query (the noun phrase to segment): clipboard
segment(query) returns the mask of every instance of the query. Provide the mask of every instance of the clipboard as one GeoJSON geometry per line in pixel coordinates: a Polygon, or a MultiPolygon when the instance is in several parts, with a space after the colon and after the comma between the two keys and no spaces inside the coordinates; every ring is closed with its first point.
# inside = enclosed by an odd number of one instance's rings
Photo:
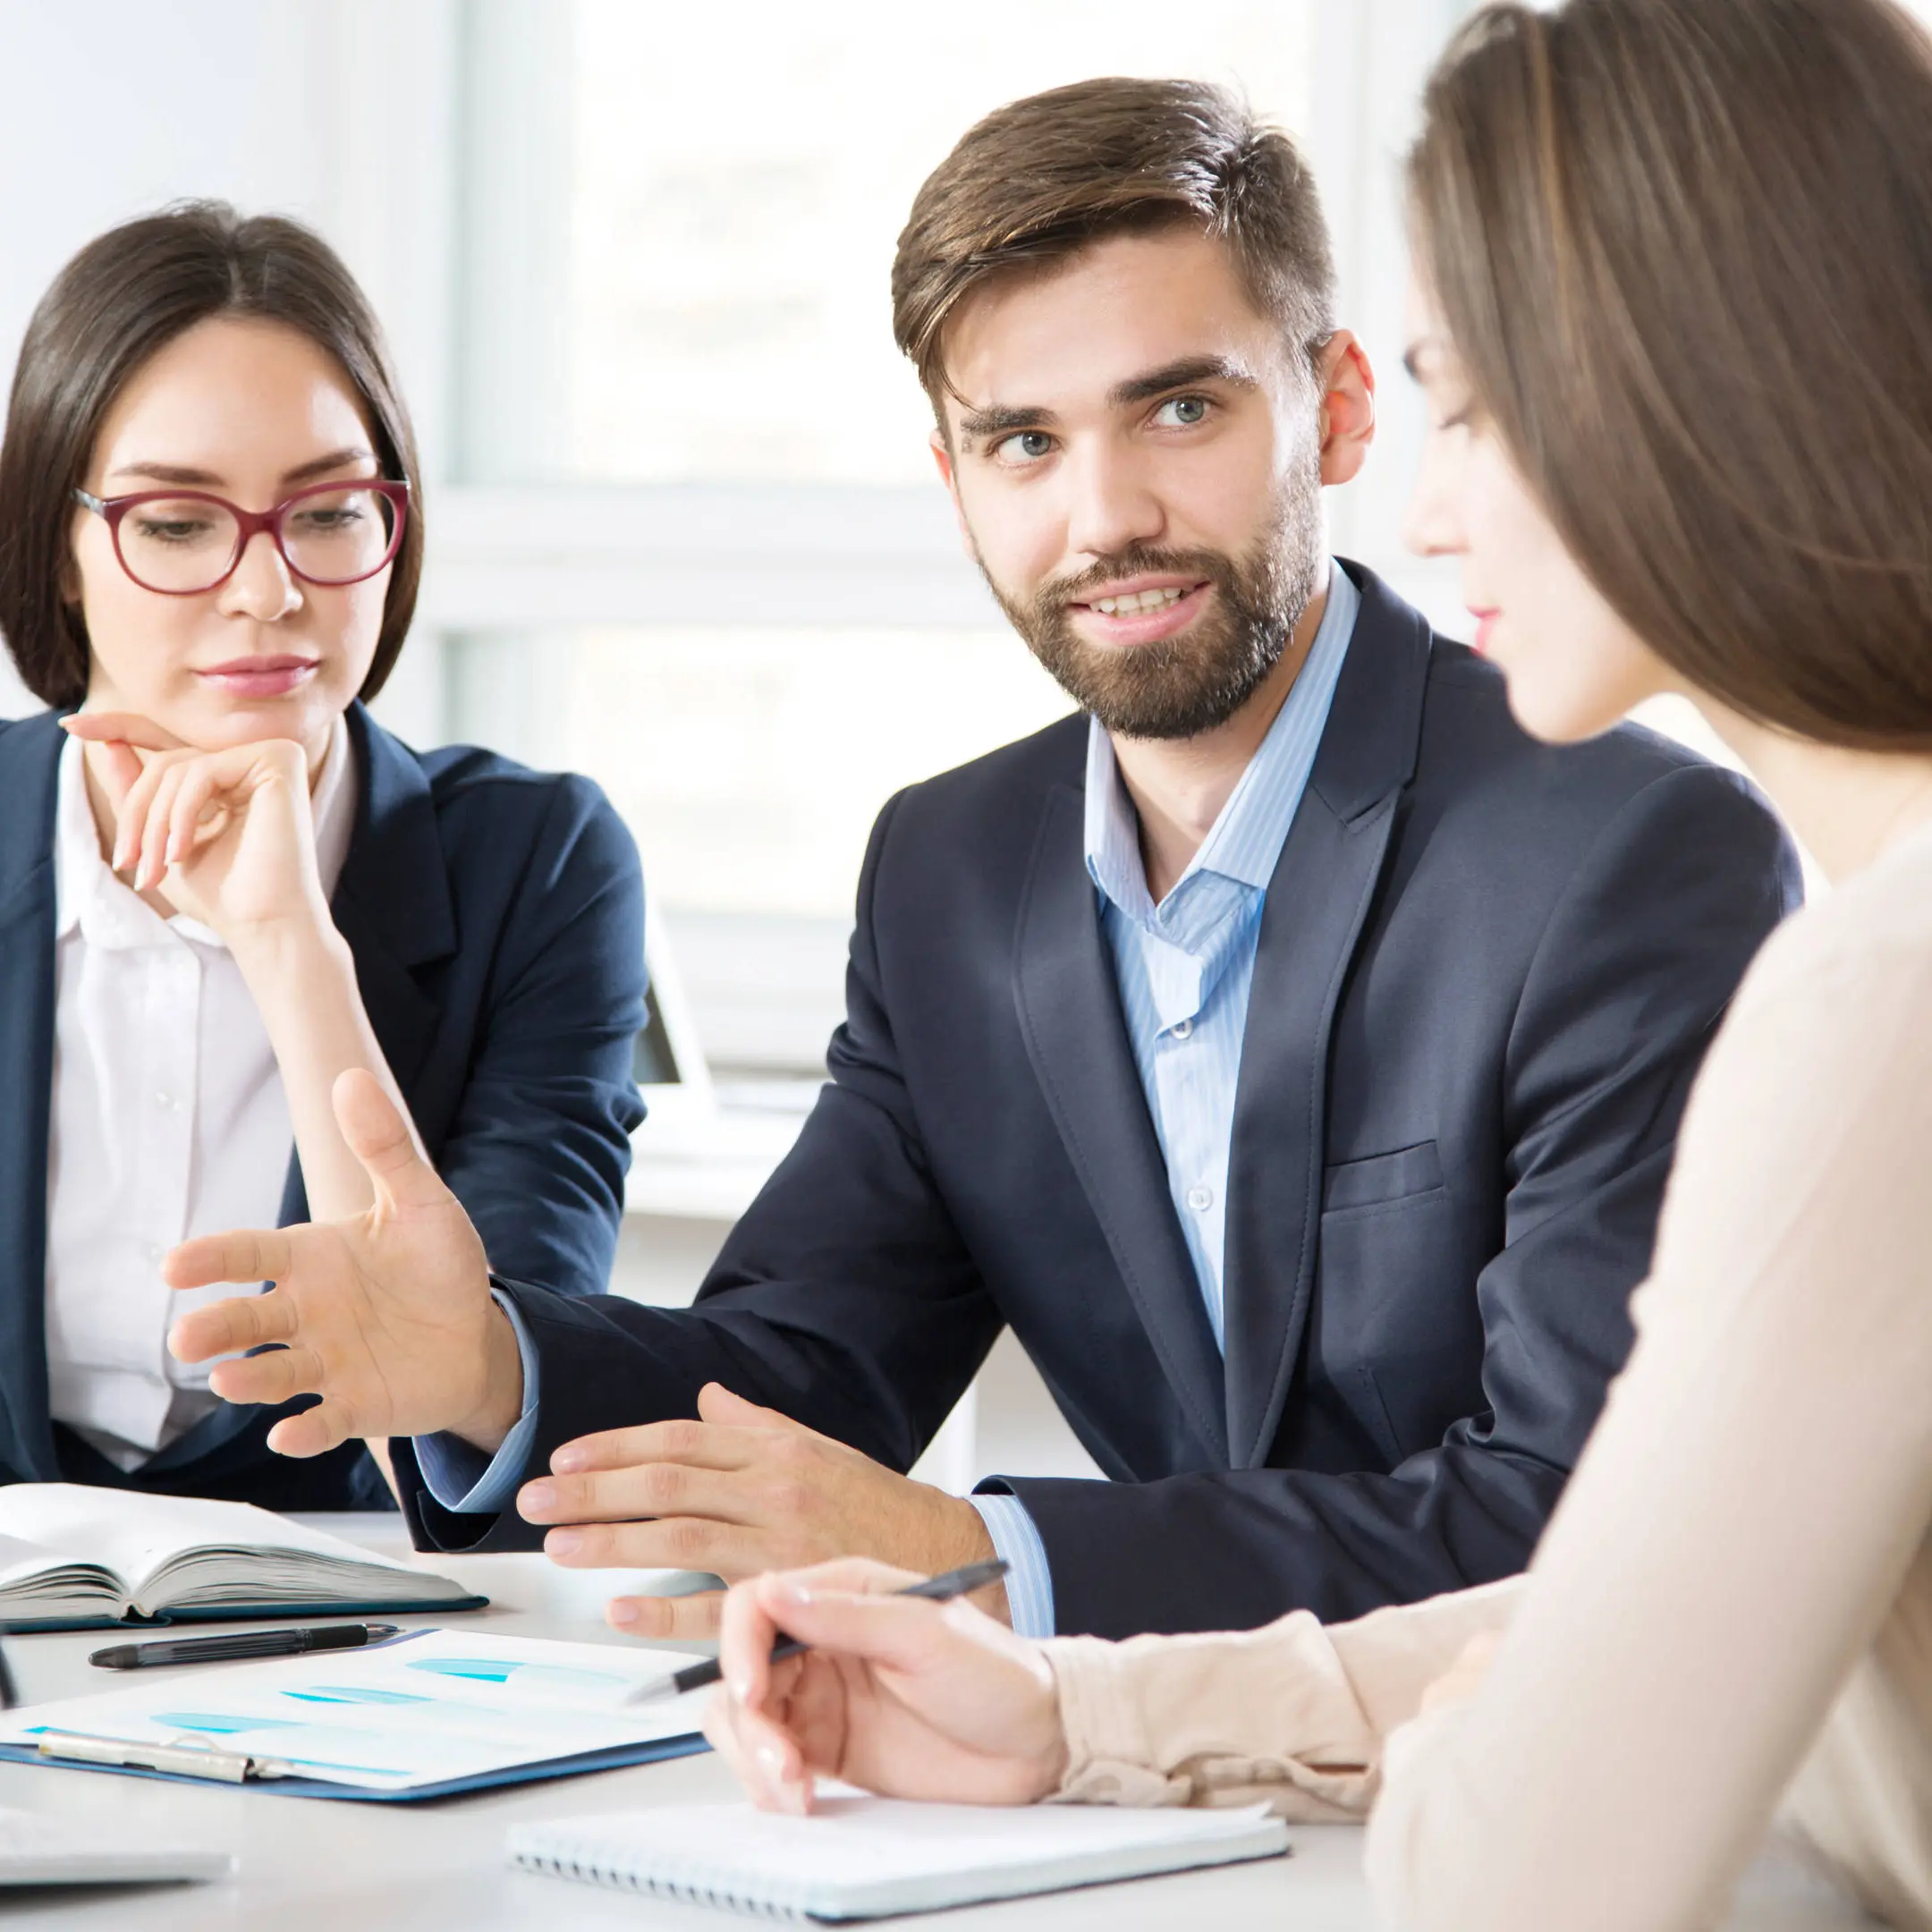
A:
{"type": "Polygon", "coordinates": [[[156,1679],[0,1713],[0,1760],[129,1776],[245,1786],[288,1796],[404,1804],[691,1755],[710,1748],[699,1729],[699,1693],[646,1708],[630,1704],[631,1692],[662,1680],[666,1663],[685,1662],[684,1654],[618,1642],[589,1644],[430,1628],[410,1631],[368,1647],[264,1661],[203,1665],[152,1674],[156,1679]]]}
{"type": "Polygon", "coordinates": [[[0,1761],[41,1765],[58,1769],[100,1772],[165,1782],[245,1784],[251,1788],[288,1797],[329,1799],[366,1803],[408,1804],[681,1758],[710,1750],[712,1747],[701,1733],[560,1758],[394,1792],[292,1776],[262,1777],[254,1774],[255,1759],[209,1752],[210,1759],[225,1758],[242,1768],[232,1775],[227,1763],[211,1763],[207,1769],[165,1768],[132,1762],[115,1763],[0,1742],[0,1761]]]}

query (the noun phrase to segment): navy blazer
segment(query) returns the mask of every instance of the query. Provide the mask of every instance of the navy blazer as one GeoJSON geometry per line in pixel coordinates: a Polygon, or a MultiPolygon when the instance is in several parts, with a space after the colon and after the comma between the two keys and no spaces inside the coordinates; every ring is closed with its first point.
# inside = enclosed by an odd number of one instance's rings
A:
{"type": "MultiPolygon", "coordinates": [[[[710,1377],[902,1470],[918,1455],[1009,1324],[1109,1481],[1004,1478],[1040,1529],[1063,1631],[1108,1634],[1258,1625],[1299,1606],[1335,1620],[1514,1572],[1530,1554],[1632,1338],[1625,1302],[1645,1271],[1681,1109],[1704,1050],[1751,954],[1801,894],[1795,853],[1750,786],[1648,732],[1626,727],[1575,749],[1534,743],[1513,721],[1496,669],[1444,639],[1369,573],[1349,564],[1364,598],[1310,779],[1267,893],[1234,1107],[1227,1202],[1224,1358],[1209,1326],[1128,1041],[1082,840],[1086,720],[1078,717],[900,794],[881,815],[866,860],[832,1077],[794,1149],[729,1239],[693,1310],[513,1291],[540,1355],[543,1392],[531,1470],[575,1434],[691,1412],[710,1377]]],[[[418,1536],[444,1547],[527,1546],[540,1533],[514,1518],[457,1517],[423,1494],[402,1444],[403,1498],[418,1536]]]]}
{"type": "MultiPolygon", "coordinates": [[[[634,843],[599,790],[586,779],[535,773],[487,751],[455,747],[419,755],[377,724],[359,703],[347,714],[360,775],[353,834],[331,909],[352,953],[369,1018],[432,1158],[479,1229],[493,1265],[567,1299],[605,1290],[617,1236],[631,1131],[643,1114],[631,1069],[645,993],[642,884],[634,843]]],[[[44,1321],[48,1140],[55,1002],[54,833],[57,761],[65,739],[51,712],[0,725],[0,1088],[10,1098],[0,1113],[0,1480],[73,1480],[247,1501],[282,1510],[386,1506],[389,1490],[359,1442],[307,1462],[275,1456],[263,1440],[275,1419],[305,1405],[221,1408],[135,1471],[125,1474],[49,1415],[44,1321]]],[[[292,1162],[281,1223],[308,1218],[299,1162],[292,1162]]]]}

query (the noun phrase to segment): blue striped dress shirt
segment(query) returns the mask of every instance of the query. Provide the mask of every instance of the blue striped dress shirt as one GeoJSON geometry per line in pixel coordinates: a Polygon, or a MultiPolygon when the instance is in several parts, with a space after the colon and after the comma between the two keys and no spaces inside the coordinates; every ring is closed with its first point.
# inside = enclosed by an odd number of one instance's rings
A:
{"type": "MultiPolygon", "coordinates": [[[[1224,1264],[1226,1192],[1236,1085],[1266,891],[1308,783],[1360,606],[1360,594],[1344,571],[1331,566],[1327,602],[1307,660],[1267,733],[1184,873],[1157,907],[1150,899],[1140,851],[1137,814],[1120,778],[1113,744],[1097,722],[1090,725],[1086,777],[1085,852],[1113,961],[1126,1031],[1166,1167],[1169,1189],[1216,1342],[1224,1342],[1224,1264]]],[[[1012,1495],[976,1495],[972,1499],[1009,1570],[1007,1591],[1015,1630],[1042,1638],[1055,1632],[1052,1580],[1043,1545],[1030,1514],[1012,1495]]]]}

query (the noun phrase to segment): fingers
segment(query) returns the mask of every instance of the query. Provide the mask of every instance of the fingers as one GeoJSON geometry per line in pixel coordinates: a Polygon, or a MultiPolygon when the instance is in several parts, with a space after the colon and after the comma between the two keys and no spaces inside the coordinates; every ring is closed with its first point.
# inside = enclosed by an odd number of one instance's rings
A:
{"type": "Polygon", "coordinates": [[[761,1714],[749,1710],[722,1686],[708,1702],[703,1725],[705,1734],[745,1786],[747,1793],[759,1809],[802,1814],[811,1809],[812,1781],[798,1743],[761,1714]]]}
{"type": "Polygon", "coordinates": [[[803,1427],[775,1410],[760,1406],[712,1381],[700,1389],[697,1405],[700,1421],[738,1428],[776,1428],[802,1430],[803,1427]]]}
{"type": "Polygon", "coordinates": [[[814,1571],[764,1574],[745,1586],[771,1627],[826,1653],[850,1657],[886,1669],[910,1672],[929,1669],[961,1641],[957,1632],[944,1620],[942,1606],[930,1600],[889,1594],[918,1578],[878,1564],[842,1589],[824,1579],[824,1572],[843,1567],[826,1564],[814,1571]]]}
{"type": "MultiPolygon", "coordinates": [[[[150,790],[146,812],[138,831],[138,851],[131,855],[128,862],[135,866],[135,884],[137,890],[151,890],[160,886],[169,861],[170,830],[176,800],[189,767],[180,763],[165,767],[150,790]]],[[[131,794],[130,807],[141,788],[138,787],[135,794],[131,794]]]]}
{"type": "Polygon", "coordinates": [[[551,1470],[560,1475],[622,1469],[657,1462],[720,1470],[734,1470],[750,1466],[762,1445],[751,1433],[699,1421],[678,1419],[599,1433],[567,1442],[552,1453],[551,1470]]]}
{"type": "Polygon", "coordinates": [[[124,873],[138,863],[141,855],[141,836],[156,792],[172,767],[164,758],[157,757],[145,763],[132,784],[117,802],[115,840],[110,865],[114,871],[124,873]]]}
{"type": "Polygon", "coordinates": [[[610,1626],[631,1636],[654,1641],[708,1641],[718,1637],[725,1592],[711,1590],[674,1597],[617,1597],[606,1605],[606,1618],[610,1626]]]}
{"type": "Polygon", "coordinates": [[[595,1523],[551,1529],[545,1538],[545,1554],[560,1566],[572,1568],[682,1569],[739,1579],[774,1566],[775,1558],[770,1538],[741,1526],[695,1516],[679,1516],[637,1522],[595,1523]]]}
{"type": "Polygon", "coordinates": [[[525,1485],[517,1497],[517,1513],[531,1523],[614,1523],[688,1515],[747,1526],[760,1520],[760,1489],[740,1474],[671,1462],[648,1462],[587,1475],[542,1478],[525,1485]]]}
{"type": "Polygon", "coordinates": [[[338,1403],[326,1400],[295,1416],[284,1418],[271,1429],[265,1440],[274,1453],[294,1459],[304,1459],[326,1453],[361,1432],[354,1425],[353,1420],[338,1403]]]}
{"type": "Polygon", "coordinates": [[[117,742],[155,752],[187,749],[185,741],[143,715],[133,712],[80,712],[62,720],[63,728],[74,737],[94,742],[117,742]]]}
{"type": "Polygon", "coordinates": [[[187,857],[204,835],[203,819],[208,819],[208,835],[216,835],[227,822],[227,810],[216,805],[216,793],[220,782],[215,770],[202,760],[183,767],[165,829],[165,845],[159,848],[165,863],[174,864],[187,857]]]}
{"type": "Polygon", "coordinates": [[[215,1394],[231,1403],[278,1406],[301,1395],[318,1393],[323,1383],[320,1363],[311,1350],[297,1344],[217,1363],[210,1372],[209,1385],[215,1394]]]}
{"type": "Polygon", "coordinates": [[[377,1193],[378,1207],[391,1214],[439,1206],[447,1199],[449,1191],[420,1150],[411,1124],[372,1073],[365,1069],[352,1067],[337,1077],[331,1094],[337,1123],[350,1149],[364,1167],[377,1193]]]}
{"type": "MultiPolygon", "coordinates": [[[[182,1290],[229,1283],[242,1284],[281,1279],[292,1267],[293,1248],[287,1230],[239,1231],[195,1238],[175,1247],[160,1265],[163,1280],[171,1289],[182,1290]]],[[[262,1340],[283,1339],[264,1335],[262,1340]]]]}
{"type": "Polygon", "coordinates": [[[180,1361],[197,1362],[273,1343],[286,1343],[296,1332],[296,1316],[288,1299],[271,1293],[225,1301],[191,1310],[174,1323],[168,1335],[169,1352],[180,1361]]]}

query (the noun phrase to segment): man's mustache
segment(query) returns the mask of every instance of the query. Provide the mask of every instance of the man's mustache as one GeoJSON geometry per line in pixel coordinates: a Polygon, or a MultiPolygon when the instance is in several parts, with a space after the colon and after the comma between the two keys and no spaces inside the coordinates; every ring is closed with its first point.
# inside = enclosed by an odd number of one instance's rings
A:
{"type": "Polygon", "coordinates": [[[1044,614],[1058,614],[1072,605],[1088,602],[1101,587],[1140,574],[1191,574],[1219,586],[1225,586],[1234,575],[1232,561],[1222,554],[1210,552],[1140,551],[1102,559],[1073,577],[1057,580],[1041,587],[1032,598],[1036,609],[1044,614]]]}

